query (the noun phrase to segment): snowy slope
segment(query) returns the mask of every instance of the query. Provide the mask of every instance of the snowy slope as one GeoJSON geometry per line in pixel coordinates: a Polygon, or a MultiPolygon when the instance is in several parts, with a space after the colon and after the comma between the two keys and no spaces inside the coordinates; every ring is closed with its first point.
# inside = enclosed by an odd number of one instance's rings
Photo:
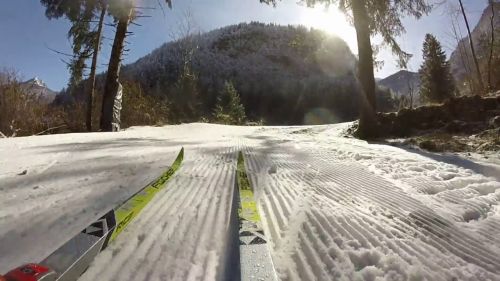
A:
{"type": "Polygon", "coordinates": [[[281,280],[500,280],[500,175],[480,173],[481,164],[445,163],[440,156],[339,137],[346,124],[311,127],[237,127],[201,124],[187,124],[160,128],[141,127],[114,134],[76,134],[0,140],[0,254],[0,273],[23,262],[39,260],[109,208],[161,173],[172,161],[181,145],[185,147],[185,161],[174,177],[113,244],[101,254],[80,280],[231,280],[231,234],[235,226],[229,217],[233,208],[234,176],[237,150],[244,150],[248,173],[256,191],[265,228],[271,241],[273,260],[281,280]],[[17,175],[26,169],[27,175],[17,175]]]}

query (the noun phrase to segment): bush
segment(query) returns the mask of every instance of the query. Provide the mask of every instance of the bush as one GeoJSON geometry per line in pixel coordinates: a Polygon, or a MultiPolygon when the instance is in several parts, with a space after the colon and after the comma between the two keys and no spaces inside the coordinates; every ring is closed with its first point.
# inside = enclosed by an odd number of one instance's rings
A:
{"type": "Polygon", "coordinates": [[[37,94],[24,90],[19,81],[17,74],[13,71],[4,70],[0,72],[0,131],[5,136],[15,137],[16,136],[24,136],[45,133],[52,128],[63,126],[60,110],[54,110],[37,94]]]}
{"type": "MultiPolygon", "coordinates": [[[[1,70],[0,75],[0,136],[11,137],[55,133],[86,132],[85,120],[86,112],[86,105],[84,99],[76,97],[67,92],[60,94],[54,103],[50,104],[40,96],[29,91],[19,81],[17,74],[13,71],[1,70]]],[[[146,95],[139,84],[132,81],[124,81],[123,86],[124,93],[122,115],[122,127],[145,125],[161,125],[167,123],[169,111],[169,103],[163,98],[146,95]]],[[[99,128],[99,119],[103,93],[97,90],[92,110],[93,120],[93,128],[99,128]]]]}
{"type": "Polygon", "coordinates": [[[167,123],[169,111],[169,104],[165,99],[158,97],[147,95],[144,92],[140,84],[132,81],[125,81],[123,84],[123,88],[124,94],[123,99],[122,120],[122,127],[124,128],[132,126],[151,125],[162,125],[167,123]]]}

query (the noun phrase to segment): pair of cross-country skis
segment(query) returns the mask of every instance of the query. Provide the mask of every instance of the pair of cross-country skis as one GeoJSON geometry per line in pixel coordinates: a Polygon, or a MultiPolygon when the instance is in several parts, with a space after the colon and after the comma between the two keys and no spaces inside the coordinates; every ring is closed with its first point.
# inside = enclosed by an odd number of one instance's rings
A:
{"type": "MultiPolygon", "coordinates": [[[[43,260],[37,263],[26,264],[10,271],[4,276],[0,276],[0,281],[73,281],[78,279],[90,265],[96,256],[115,240],[119,235],[152,199],[160,190],[164,188],[169,180],[181,166],[184,156],[184,149],[182,148],[171,167],[157,179],[146,186],[130,197],[124,202],[97,220],[86,227],[79,233],[43,260]]],[[[239,249],[238,253],[240,262],[237,269],[242,281],[259,280],[267,280],[271,281],[278,280],[273,264],[268,246],[268,242],[263,229],[253,189],[246,174],[243,154],[239,151],[235,183],[235,195],[233,204],[237,204],[237,218],[239,225],[238,237],[239,243],[239,249]]]]}

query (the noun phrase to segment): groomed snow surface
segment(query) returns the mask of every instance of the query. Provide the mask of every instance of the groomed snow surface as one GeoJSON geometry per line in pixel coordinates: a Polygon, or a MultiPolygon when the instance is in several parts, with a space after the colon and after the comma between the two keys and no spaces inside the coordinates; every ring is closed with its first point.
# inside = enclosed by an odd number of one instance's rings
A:
{"type": "Polygon", "coordinates": [[[340,137],[347,124],[307,127],[238,127],[203,124],[187,124],[160,128],[138,127],[117,133],[71,134],[0,140],[0,273],[25,263],[40,261],[91,222],[158,176],[171,164],[180,148],[185,146],[185,159],[180,169],[166,186],[116,240],[100,254],[80,280],[237,280],[232,275],[234,244],[229,242],[235,226],[231,219],[237,152],[242,149],[246,158],[247,171],[256,193],[265,229],[269,238],[273,260],[279,277],[286,280],[500,280],[500,173],[500,169],[463,159],[445,162],[449,157],[340,137]]]}

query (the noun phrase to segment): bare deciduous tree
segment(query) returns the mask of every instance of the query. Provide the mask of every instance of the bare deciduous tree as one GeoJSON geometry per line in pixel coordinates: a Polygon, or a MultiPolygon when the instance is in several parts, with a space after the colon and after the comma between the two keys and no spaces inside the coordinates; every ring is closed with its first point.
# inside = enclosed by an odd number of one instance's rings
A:
{"type": "MultiPolygon", "coordinates": [[[[447,10],[446,8],[451,24],[451,32],[449,35],[454,41],[454,45],[456,45],[457,50],[460,57],[460,61],[461,65],[465,70],[466,75],[465,76],[467,86],[470,94],[474,93],[474,88],[475,84],[472,78],[473,72],[471,65],[471,60],[469,56],[469,53],[466,47],[462,42],[463,37],[464,38],[458,19],[461,15],[460,9],[456,6],[448,2],[447,10]]],[[[458,81],[461,83],[463,81],[458,81]]],[[[457,89],[460,90],[461,88],[457,89]]]]}
{"type": "Polygon", "coordinates": [[[495,1],[491,0],[487,0],[491,8],[490,25],[490,30],[491,34],[490,41],[488,63],[487,67],[488,77],[488,90],[491,91],[493,90],[492,79],[492,65],[494,49],[495,39],[495,1]]]}
{"type": "Polygon", "coordinates": [[[459,2],[460,7],[468,33],[469,43],[471,50],[472,55],[476,70],[476,76],[479,87],[480,94],[484,94],[485,89],[483,81],[479,64],[475,50],[473,39],[471,35],[471,32],[470,27],[466,13],[463,5],[462,0],[458,0],[459,2]]]}

